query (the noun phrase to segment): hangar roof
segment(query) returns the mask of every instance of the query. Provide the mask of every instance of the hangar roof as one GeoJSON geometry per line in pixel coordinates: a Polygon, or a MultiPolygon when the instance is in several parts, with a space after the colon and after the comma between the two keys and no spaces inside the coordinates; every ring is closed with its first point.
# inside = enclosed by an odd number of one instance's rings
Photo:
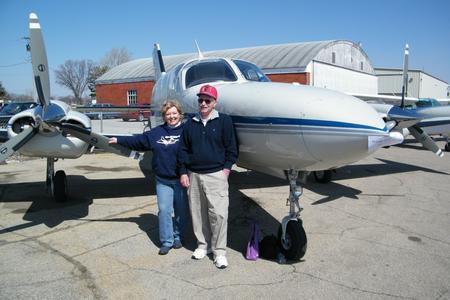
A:
{"type": "MultiPolygon", "coordinates": [[[[266,73],[278,73],[303,72],[311,61],[319,61],[336,65],[347,68],[374,74],[373,68],[368,57],[360,46],[352,41],[344,40],[330,40],[328,41],[321,41],[298,43],[283,44],[233,49],[203,52],[204,57],[227,57],[235,59],[240,59],[252,62],[258,66],[266,73]],[[332,60],[332,53],[335,53],[334,63],[332,60]],[[364,69],[362,71],[360,65],[364,65],[364,69]],[[360,60],[365,62],[359,65],[360,60]]],[[[113,68],[97,79],[96,84],[102,84],[154,80],[154,71],[152,58],[143,58],[127,62],[113,68]]],[[[195,58],[199,55],[196,53],[191,53],[163,57],[166,69],[169,70],[178,64],[186,60],[195,58]]]]}

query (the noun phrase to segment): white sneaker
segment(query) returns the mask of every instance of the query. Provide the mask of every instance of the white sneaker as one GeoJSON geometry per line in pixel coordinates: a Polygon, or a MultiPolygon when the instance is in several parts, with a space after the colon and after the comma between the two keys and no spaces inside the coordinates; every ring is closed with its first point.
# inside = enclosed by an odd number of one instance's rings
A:
{"type": "Polygon", "coordinates": [[[211,249],[209,249],[207,250],[198,248],[193,252],[192,257],[194,259],[199,260],[203,258],[208,254],[212,253],[211,249]]]}
{"type": "Polygon", "coordinates": [[[220,269],[224,269],[225,268],[228,266],[228,262],[225,256],[223,255],[219,255],[215,258],[214,262],[215,266],[220,269]]]}

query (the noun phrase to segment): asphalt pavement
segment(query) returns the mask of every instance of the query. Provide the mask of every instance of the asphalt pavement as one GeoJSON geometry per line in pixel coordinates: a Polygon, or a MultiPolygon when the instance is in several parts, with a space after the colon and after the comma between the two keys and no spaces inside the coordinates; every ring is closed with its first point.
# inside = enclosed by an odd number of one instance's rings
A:
{"type": "Polygon", "coordinates": [[[158,229],[156,197],[152,176],[137,161],[97,151],[75,160],[59,160],[55,168],[66,170],[69,189],[69,202],[56,204],[45,191],[45,160],[16,156],[0,167],[0,299],[262,299],[450,299],[450,153],[440,159],[411,141],[403,146],[382,149],[364,160],[338,170],[330,184],[320,184],[310,180],[306,185],[301,199],[303,223],[308,237],[308,250],[302,261],[283,264],[270,260],[247,261],[244,255],[252,220],[258,220],[264,235],[276,234],[281,218],[287,213],[286,200],[289,189],[284,180],[235,167],[230,178],[230,211],[228,237],[228,256],[230,267],[220,271],[213,264],[211,257],[196,262],[190,258],[195,242],[190,232],[183,248],[171,251],[165,256],[158,255],[158,229]]]}

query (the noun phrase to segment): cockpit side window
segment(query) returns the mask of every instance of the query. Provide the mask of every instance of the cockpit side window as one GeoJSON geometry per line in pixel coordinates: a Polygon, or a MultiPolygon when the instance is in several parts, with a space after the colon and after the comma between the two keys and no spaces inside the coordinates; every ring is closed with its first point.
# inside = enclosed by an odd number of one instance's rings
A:
{"type": "Polygon", "coordinates": [[[207,61],[201,62],[194,64],[186,71],[185,80],[185,84],[186,88],[188,88],[200,84],[208,82],[225,81],[237,81],[237,77],[227,62],[223,60],[209,60],[207,61]]]}
{"type": "Polygon", "coordinates": [[[233,61],[237,66],[246,79],[250,81],[267,82],[271,81],[270,80],[261,70],[260,68],[253,64],[245,61],[239,60],[233,60],[233,61]]]}

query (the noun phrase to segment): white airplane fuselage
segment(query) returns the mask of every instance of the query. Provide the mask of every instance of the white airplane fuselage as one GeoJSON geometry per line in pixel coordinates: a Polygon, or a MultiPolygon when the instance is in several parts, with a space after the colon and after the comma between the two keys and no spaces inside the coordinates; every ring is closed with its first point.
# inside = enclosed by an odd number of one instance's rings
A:
{"type": "Polygon", "coordinates": [[[446,137],[450,137],[450,105],[445,106],[427,107],[423,108],[419,108],[418,111],[424,118],[419,124],[428,134],[433,135],[442,135],[446,137]]]}
{"type": "Polygon", "coordinates": [[[332,169],[355,162],[369,155],[380,147],[401,142],[398,135],[390,135],[384,122],[373,108],[361,100],[345,94],[325,89],[282,83],[247,81],[234,62],[228,59],[223,59],[224,63],[228,64],[236,74],[237,81],[204,81],[186,88],[186,74],[191,67],[208,59],[190,61],[181,66],[176,67],[159,79],[153,90],[153,104],[160,105],[164,100],[175,99],[182,104],[186,113],[198,113],[197,92],[203,84],[208,83],[216,87],[218,91],[217,110],[232,117],[237,135],[239,148],[239,158],[237,164],[246,168],[278,176],[284,177],[284,170],[294,169],[304,171],[310,171],[332,169]]]}

